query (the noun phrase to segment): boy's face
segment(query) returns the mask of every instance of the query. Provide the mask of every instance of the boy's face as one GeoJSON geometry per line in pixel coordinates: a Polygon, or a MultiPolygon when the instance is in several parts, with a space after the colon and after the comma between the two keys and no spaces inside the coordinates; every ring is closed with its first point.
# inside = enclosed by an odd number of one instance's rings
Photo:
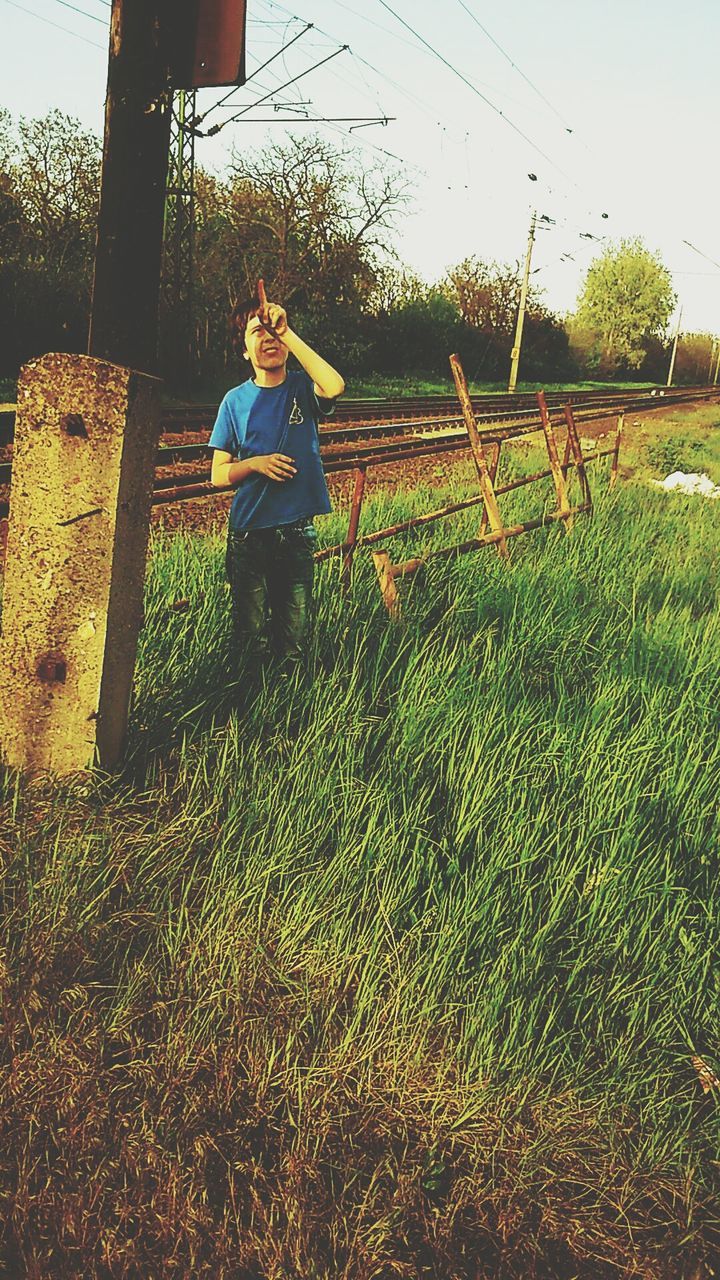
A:
{"type": "Polygon", "coordinates": [[[288,356],[288,349],[275,337],[263,327],[258,316],[251,316],[246,326],[244,337],[245,354],[252,364],[254,369],[273,370],[282,368],[286,363],[288,356]]]}

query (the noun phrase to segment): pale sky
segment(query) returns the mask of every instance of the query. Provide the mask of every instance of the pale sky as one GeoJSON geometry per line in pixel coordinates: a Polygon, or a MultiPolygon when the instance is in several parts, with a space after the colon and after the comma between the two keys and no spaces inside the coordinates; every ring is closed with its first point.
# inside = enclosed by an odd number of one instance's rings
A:
{"type": "MultiPolygon", "coordinates": [[[[387,126],[369,125],[349,134],[350,123],[317,126],[340,144],[359,148],[366,166],[383,161],[414,179],[413,199],[398,228],[394,244],[401,259],[429,281],[468,255],[511,262],[524,257],[531,208],[556,222],[537,236],[533,282],[544,289],[546,303],[561,314],[573,308],[588,265],[603,244],[582,236],[640,236],[672,272],[685,330],[720,331],[720,182],[717,163],[720,8],[714,0],[557,0],[520,0],[502,8],[483,0],[316,0],[248,0],[248,70],[249,74],[310,22],[314,28],[231,97],[237,111],[346,44],[351,48],[196,148],[198,162],[221,174],[232,148],[259,149],[267,138],[306,134],[313,126],[251,122],[254,117],[287,116],[288,110],[273,111],[273,101],[294,101],[296,114],[349,117],[396,116],[387,126]]],[[[3,70],[0,101],[15,116],[39,116],[56,106],[101,133],[107,65],[108,0],[0,0],[3,70]]],[[[203,90],[198,103],[203,112],[227,90],[203,90]]],[[[207,126],[234,114],[228,105],[210,114],[207,126]]]]}

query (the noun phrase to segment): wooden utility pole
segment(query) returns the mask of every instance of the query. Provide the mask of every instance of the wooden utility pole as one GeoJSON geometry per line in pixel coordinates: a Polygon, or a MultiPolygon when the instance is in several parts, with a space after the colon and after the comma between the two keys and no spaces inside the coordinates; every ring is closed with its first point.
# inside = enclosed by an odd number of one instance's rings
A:
{"type": "Polygon", "coordinates": [[[511,354],[511,366],[508,387],[508,392],[513,393],[516,389],[527,295],[528,289],[532,250],[535,235],[537,215],[535,209],[532,214],[527,248],[523,280],[522,284],[514,343],[511,354]]]}
{"type": "Polygon", "coordinates": [[[165,194],[171,115],[169,27],[171,16],[167,0],[113,0],[111,19],[102,181],[88,354],[133,369],[155,374],[157,358],[158,314],[165,194]]]}
{"type": "Polygon", "coordinates": [[[682,306],[679,313],[674,336],[671,358],[666,384],[669,388],[671,386],[679,338],[680,328],[682,316],[682,306]]]}

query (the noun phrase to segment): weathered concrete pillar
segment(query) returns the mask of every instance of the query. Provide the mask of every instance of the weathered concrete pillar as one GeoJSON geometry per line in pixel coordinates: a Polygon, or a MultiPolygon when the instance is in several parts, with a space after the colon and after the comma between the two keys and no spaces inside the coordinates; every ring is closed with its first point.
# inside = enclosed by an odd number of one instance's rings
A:
{"type": "Polygon", "coordinates": [[[33,772],[73,773],[97,762],[102,768],[114,768],[123,752],[138,636],[142,622],[144,575],[156,449],[159,437],[159,380],[85,355],[49,354],[25,366],[19,380],[0,650],[0,747],[5,763],[33,772]]]}

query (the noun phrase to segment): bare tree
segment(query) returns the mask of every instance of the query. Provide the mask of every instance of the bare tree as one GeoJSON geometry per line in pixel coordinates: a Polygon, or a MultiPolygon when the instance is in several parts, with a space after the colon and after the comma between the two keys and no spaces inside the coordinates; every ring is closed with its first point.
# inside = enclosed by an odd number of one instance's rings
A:
{"type": "Polygon", "coordinates": [[[100,175],[100,147],[98,139],[90,132],[83,130],[79,122],[55,109],[42,119],[19,121],[16,160],[10,167],[10,178],[36,254],[49,266],[60,270],[70,258],[87,260],[94,243],[100,175]]]}
{"type": "Polygon", "coordinates": [[[277,294],[290,303],[307,300],[318,289],[324,297],[340,303],[362,300],[373,286],[377,261],[388,250],[388,239],[396,217],[409,197],[409,185],[400,175],[377,168],[366,169],[355,153],[339,151],[319,137],[295,139],[243,157],[234,152],[231,168],[230,220],[236,248],[234,259],[239,284],[253,285],[259,274],[266,275],[277,294]]]}
{"type": "MultiPolygon", "coordinates": [[[[456,301],[463,319],[472,326],[487,332],[509,334],[514,331],[519,301],[521,277],[520,264],[500,264],[496,262],[486,262],[476,257],[470,257],[449,271],[446,284],[450,295],[456,301]]],[[[540,292],[531,286],[528,295],[528,310],[543,313],[543,309],[540,292]]]]}

